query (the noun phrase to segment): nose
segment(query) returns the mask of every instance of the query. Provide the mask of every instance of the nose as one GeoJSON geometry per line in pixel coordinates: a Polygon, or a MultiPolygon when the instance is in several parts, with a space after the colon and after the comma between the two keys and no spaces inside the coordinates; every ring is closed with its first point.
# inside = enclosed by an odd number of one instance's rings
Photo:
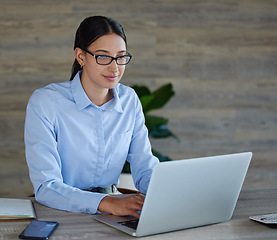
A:
{"type": "Polygon", "coordinates": [[[118,65],[115,60],[114,58],[113,60],[109,65],[109,69],[114,72],[117,72],[118,70],[118,65]]]}

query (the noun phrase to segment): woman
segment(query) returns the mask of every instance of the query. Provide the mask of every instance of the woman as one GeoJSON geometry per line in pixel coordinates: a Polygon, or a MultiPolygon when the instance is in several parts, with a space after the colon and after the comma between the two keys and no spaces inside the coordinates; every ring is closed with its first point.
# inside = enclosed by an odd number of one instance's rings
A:
{"type": "Polygon", "coordinates": [[[144,198],[142,194],[119,197],[109,194],[117,192],[116,187],[120,173],[126,160],[130,162],[133,179],[136,187],[141,193],[146,194],[153,167],[159,160],[152,155],[147,129],[144,123],[144,118],[140,101],[132,89],[119,83],[124,73],[126,64],[130,62],[132,56],[127,51],[127,44],[124,32],[120,24],[110,18],[99,16],[87,18],[81,23],[76,33],[75,44],[75,61],[73,65],[71,81],[60,83],[54,83],[35,91],[31,97],[27,106],[25,128],[25,145],[27,162],[36,200],[44,205],[54,208],[68,211],[93,213],[104,212],[116,215],[132,215],[139,218],[138,212],[142,209],[144,198]]]}

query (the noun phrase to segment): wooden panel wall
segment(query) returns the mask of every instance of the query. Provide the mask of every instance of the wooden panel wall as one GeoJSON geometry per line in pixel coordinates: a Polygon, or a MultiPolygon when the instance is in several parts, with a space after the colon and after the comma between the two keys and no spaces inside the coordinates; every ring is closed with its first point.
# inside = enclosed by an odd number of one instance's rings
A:
{"type": "Polygon", "coordinates": [[[165,83],[172,82],[176,94],[169,104],[162,110],[154,113],[169,118],[169,127],[179,138],[180,142],[170,139],[152,140],[153,147],[172,158],[177,159],[244,151],[254,151],[254,156],[246,183],[250,186],[267,186],[276,185],[277,177],[277,55],[277,0],[209,0],[135,0],[84,0],[80,1],[66,0],[1,0],[0,15],[0,176],[1,180],[0,196],[24,194],[32,189],[28,176],[24,153],[23,130],[26,104],[32,92],[36,89],[52,82],[65,81],[69,79],[71,66],[74,57],[73,52],[74,34],[79,24],[85,17],[93,15],[105,15],[116,19],[124,26],[128,40],[129,50],[135,57],[128,66],[123,81],[126,85],[139,84],[147,85],[153,90],[165,83]]]}

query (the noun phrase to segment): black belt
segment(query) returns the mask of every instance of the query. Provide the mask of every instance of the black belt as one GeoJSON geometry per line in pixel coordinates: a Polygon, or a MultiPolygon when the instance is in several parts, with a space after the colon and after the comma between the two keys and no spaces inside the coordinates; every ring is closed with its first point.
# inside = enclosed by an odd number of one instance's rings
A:
{"type": "Polygon", "coordinates": [[[118,190],[116,185],[112,185],[110,186],[109,186],[105,188],[97,187],[96,188],[92,187],[84,190],[87,191],[100,193],[111,194],[120,194],[120,192],[118,190]]]}

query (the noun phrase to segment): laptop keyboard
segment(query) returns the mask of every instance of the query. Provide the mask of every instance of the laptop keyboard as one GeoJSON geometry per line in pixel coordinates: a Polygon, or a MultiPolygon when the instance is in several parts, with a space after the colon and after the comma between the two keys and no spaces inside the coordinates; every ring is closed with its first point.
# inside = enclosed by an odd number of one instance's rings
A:
{"type": "Polygon", "coordinates": [[[136,230],[137,228],[138,223],[139,219],[132,219],[134,220],[129,220],[118,222],[120,224],[136,230]]]}

